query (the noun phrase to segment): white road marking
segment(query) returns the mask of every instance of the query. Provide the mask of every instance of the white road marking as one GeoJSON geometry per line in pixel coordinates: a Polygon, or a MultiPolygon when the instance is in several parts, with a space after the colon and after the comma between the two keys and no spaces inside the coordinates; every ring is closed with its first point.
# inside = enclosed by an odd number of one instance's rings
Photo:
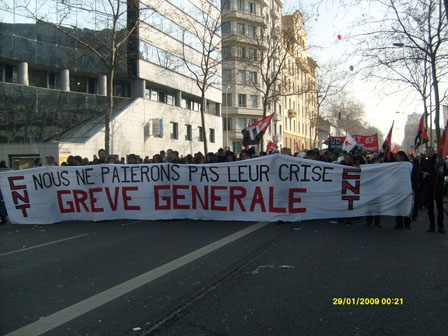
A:
{"type": "Polygon", "coordinates": [[[84,234],[83,234],[75,236],[62,239],[46,243],[29,247],[24,248],[17,250],[12,251],[0,254],[0,258],[2,256],[10,255],[12,254],[21,252],[26,251],[37,248],[54,244],[74,239],[83,237],[89,235],[88,233],[84,234]]]}
{"type": "Polygon", "coordinates": [[[130,222],[129,223],[121,224],[121,226],[128,226],[136,223],[143,222],[140,220],[136,221],[130,222]]]}
{"type": "Polygon", "coordinates": [[[159,278],[192,262],[259,229],[269,224],[268,222],[260,222],[230,235],[174,260],[122,283],[50,315],[9,333],[4,336],[35,336],[43,334],[103,305],[159,278]]]}

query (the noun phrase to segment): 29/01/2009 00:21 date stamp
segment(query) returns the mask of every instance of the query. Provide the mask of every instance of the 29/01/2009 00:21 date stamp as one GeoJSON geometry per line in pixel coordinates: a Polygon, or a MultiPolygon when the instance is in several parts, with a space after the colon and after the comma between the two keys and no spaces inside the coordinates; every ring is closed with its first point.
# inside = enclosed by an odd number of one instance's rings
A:
{"type": "Polygon", "coordinates": [[[405,304],[403,298],[371,298],[355,297],[349,298],[351,297],[344,297],[342,298],[333,298],[333,305],[401,305],[405,304]]]}

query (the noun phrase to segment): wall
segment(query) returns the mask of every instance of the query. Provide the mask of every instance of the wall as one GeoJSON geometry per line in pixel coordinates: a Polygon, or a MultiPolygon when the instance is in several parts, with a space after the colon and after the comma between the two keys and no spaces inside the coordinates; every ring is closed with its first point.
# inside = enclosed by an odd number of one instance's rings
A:
{"type": "MultiPolygon", "coordinates": [[[[189,110],[170,105],[139,98],[111,122],[111,153],[124,157],[128,154],[132,153],[140,155],[142,157],[148,156],[152,157],[153,155],[169,148],[179,151],[180,155],[193,154],[199,151],[203,152],[203,142],[199,142],[199,132],[198,128],[201,124],[201,118],[199,112],[189,110]],[[161,138],[150,135],[145,142],[144,127],[149,121],[150,131],[152,134],[152,124],[154,119],[163,119],[163,137],[161,138]],[[170,122],[178,122],[178,140],[170,139],[171,130],[171,126],[170,122]],[[185,140],[186,130],[185,124],[192,124],[192,141],[185,140]]],[[[78,154],[84,157],[86,156],[90,159],[97,154],[97,150],[104,147],[104,128],[83,144],[67,143],[60,142],[60,150],[66,153],[71,152],[71,156],[78,154]]],[[[215,144],[208,142],[208,150],[215,152],[222,146],[222,117],[206,114],[206,119],[207,137],[209,138],[209,128],[215,128],[215,144]]]]}
{"type": "Polygon", "coordinates": [[[0,145],[0,161],[4,160],[9,168],[11,164],[10,159],[10,155],[19,156],[29,156],[34,155],[41,156],[45,165],[45,157],[50,155],[55,157],[56,160],[58,160],[57,156],[58,150],[58,144],[54,143],[29,143],[25,144],[17,143],[12,143],[8,144],[4,144],[0,145]]]}

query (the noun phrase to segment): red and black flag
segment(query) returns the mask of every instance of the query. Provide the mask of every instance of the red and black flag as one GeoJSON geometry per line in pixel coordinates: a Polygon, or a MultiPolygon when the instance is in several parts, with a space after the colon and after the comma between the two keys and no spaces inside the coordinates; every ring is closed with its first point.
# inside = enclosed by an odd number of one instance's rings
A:
{"type": "Polygon", "coordinates": [[[447,146],[448,140],[448,121],[447,121],[441,137],[440,141],[438,145],[438,154],[444,158],[445,158],[448,152],[448,144],[447,146]]]}
{"type": "Polygon", "coordinates": [[[392,133],[394,122],[393,123],[387,136],[382,145],[381,152],[381,156],[382,156],[389,161],[391,160],[391,147],[392,133]]]}
{"type": "Polygon", "coordinates": [[[428,142],[429,140],[429,138],[427,134],[426,129],[424,126],[424,118],[425,114],[423,114],[420,120],[417,134],[415,138],[414,144],[414,148],[416,149],[421,145],[428,142]]]}
{"type": "Polygon", "coordinates": [[[258,145],[259,142],[262,137],[266,131],[274,115],[275,114],[271,114],[271,115],[264,118],[248,126],[244,129],[242,130],[243,136],[243,146],[258,145]]]}
{"type": "Polygon", "coordinates": [[[275,143],[269,140],[267,145],[266,152],[270,152],[268,151],[273,150],[278,149],[278,145],[275,143]]]}

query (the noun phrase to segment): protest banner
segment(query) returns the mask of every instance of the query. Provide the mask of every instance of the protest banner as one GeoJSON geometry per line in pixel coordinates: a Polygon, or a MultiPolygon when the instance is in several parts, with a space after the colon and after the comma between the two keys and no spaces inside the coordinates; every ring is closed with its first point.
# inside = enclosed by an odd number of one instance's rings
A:
{"type": "MultiPolygon", "coordinates": [[[[355,135],[351,136],[355,139],[357,145],[362,148],[369,151],[374,153],[378,152],[378,137],[376,132],[375,134],[366,136],[359,135],[355,135]]],[[[329,148],[341,153],[344,142],[346,138],[345,136],[331,136],[329,140],[329,148]]]]}
{"type": "Polygon", "coordinates": [[[0,185],[11,222],[17,224],[48,224],[62,221],[77,220],[95,221],[121,219],[137,219],[146,220],[169,219],[233,220],[244,221],[298,221],[311,219],[353,217],[372,215],[406,216],[410,213],[412,200],[411,177],[412,164],[405,162],[365,165],[358,168],[276,154],[239,162],[200,165],[158,164],[120,165],[105,164],[92,166],[62,167],[51,166],[0,173],[0,185]]]}

